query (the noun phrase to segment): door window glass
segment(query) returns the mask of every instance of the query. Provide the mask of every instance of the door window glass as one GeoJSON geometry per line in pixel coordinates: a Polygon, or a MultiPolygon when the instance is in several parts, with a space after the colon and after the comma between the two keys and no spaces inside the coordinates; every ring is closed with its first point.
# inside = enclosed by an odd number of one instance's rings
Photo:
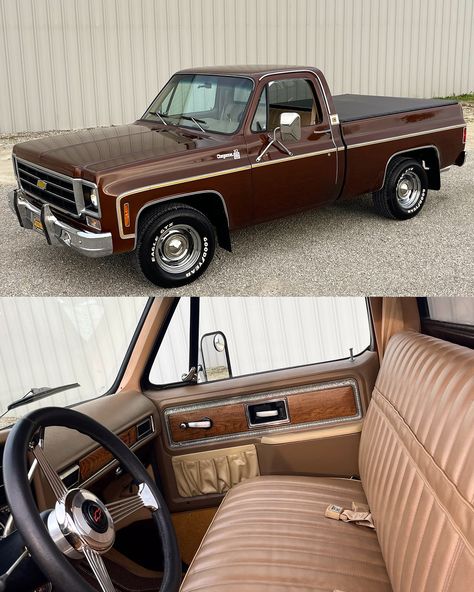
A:
{"type": "MultiPolygon", "coordinates": [[[[368,348],[370,344],[370,328],[365,298],[200,298],[197,351],[198,370],[196,379],[200,382],[234,377],[340,359],[349,357],[351,348],[355,356],[368,348]]],[[[179,382],[189,373],[190,349],[190,300],[182,297],[177,307],[151,369],[149,379],[152,384],[167,384],[179,382]]]]}
{"type": "Polygon", "coordinates": [[[474,298],[468,297],[427,297],[429,311],[429,315],[431,319],[443,322],[459,324],[474,325],[474,298]]]}
{"type": "Polygon", "coordinates": [[[252,131],[272,131],[279,126],[280,119],[280,115],[285,112],[299,113],[301,119],[302,127],[314,125],[320,120],[318,105],[313,90],[311,82],[305,79],[292,78],[286,79],[272,81],[266,85],[262,93],[251,127],[252,131]]]}

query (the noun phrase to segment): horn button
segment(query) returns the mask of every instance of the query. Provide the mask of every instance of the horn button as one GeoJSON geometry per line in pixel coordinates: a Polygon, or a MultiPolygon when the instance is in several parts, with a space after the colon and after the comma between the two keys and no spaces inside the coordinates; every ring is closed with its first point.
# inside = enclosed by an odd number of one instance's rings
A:
{"type": "Polygon", "coordinates": [[[107,516],[105,511],[102,506],[95,501],[90,500],[86,500],[82,506],[82,510],[84,517],[86,521],[93,530],[97,532],[102,534],[107,532],[109,525],[107,516]]]}
{"type": "Polygon", "coordinates": [[[58,501],[53,512],[48,516],[48,529],[55,543],[65,555],[74,558],[82,557],[82,549],[86,546],[100,553],[105,553],[113,546],[115,539],[115,530],[112,518],[108,510],[98,497],[84,489],[69,490],[64,500],[58,501]]]}

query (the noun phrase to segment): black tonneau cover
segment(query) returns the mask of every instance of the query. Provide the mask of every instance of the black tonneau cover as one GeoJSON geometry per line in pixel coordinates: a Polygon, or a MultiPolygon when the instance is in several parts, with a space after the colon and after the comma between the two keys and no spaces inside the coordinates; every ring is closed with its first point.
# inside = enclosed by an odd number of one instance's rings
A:
{"type": "Polygon", "coordinates": [[[345,94],[333,96],[334,101],[341,123],[394,114],[457,104],[458,101],[437,99],[423,99],[391,97],[368,95],[345,94]]]}

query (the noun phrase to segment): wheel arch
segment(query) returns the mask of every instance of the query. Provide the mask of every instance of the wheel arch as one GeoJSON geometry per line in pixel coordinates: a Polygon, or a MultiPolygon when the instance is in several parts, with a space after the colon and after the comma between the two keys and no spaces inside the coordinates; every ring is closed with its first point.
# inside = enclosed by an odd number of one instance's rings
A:
{"type": "Polygon", "coordinates": [[[400,157],[411,158],[420,161],[427,174],[429,186],[429,189],[438,190],[441,188],[441,180],[440,157],[438,148],[434,145],[421,146],[423,147],[412,148],[395,153],[388,159],[385,168],[383,180],[380,190],[384,187],[390,165],[395,159],[400,157]]]}
{"type": "Polygon", "coordinates": [[[139,211],[136,217],[135,224],[135,240],[134,249],[137,245],[140,219],[145,212],[148,213],[150,208],[154,208],[164,204],[179,203],[184,205],[188,205],[199,211],[208,218],[215,228],[219,245],[223,248],[231,252],[232,248],[230,233],[230,228],[228,212],[226,204],[222,194],[214,190],[203,190],[201,191],[193,192],[165,197],[156,199],[145,204],[139,211]]]}

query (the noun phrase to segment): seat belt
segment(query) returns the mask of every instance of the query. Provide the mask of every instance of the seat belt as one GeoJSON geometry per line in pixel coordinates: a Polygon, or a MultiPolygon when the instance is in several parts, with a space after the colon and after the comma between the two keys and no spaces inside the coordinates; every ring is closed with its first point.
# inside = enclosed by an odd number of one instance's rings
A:
{"type": "Polygon", "coordinates": [[[367,505],[355,502],[352,502],[352,510],[346,509],[340,506],[333,504],[328,506],[325,512],[325,516],[332,519],[355,523],[357,525],[375,529],[375,525],[369,508],[367,505]]]}

